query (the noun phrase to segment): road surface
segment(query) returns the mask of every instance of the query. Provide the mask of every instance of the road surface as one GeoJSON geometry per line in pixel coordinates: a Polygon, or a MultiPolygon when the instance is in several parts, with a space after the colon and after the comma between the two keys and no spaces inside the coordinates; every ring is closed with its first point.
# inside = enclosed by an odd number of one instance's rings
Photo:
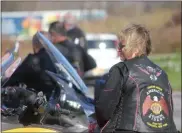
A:
{"type": "Polygon", "coordinates": [[[182,112],[181,107],[181,92],[173,92],[173,96],[174,110],[174,118],[177,129],[181,131],[181,110],[182,112]]]}

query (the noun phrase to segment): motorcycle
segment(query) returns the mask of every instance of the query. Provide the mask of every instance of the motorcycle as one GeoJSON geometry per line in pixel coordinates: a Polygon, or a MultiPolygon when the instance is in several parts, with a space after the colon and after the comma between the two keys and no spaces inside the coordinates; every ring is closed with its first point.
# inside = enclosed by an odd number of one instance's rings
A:
{"type": "MultiPolygon", "coordinates": [[[[2,88],[6,88],[9,86],[22,86],[23,83],[23,87],[34,92],[38,99],[42,99],[41,104],[31,107],[22,104],[7,111],[6,115],[1,112],[2,118],[2,126],[1,128],[3,132],[56,132],[88,132],[89,128],[88,127],[89,124],[96,123],[95,116],[95,111],[93,99],[88,97],[88,88],[79,76],[76,71],[66,59],[58,50],[45,36],[38,32],[37,36],[45,49],[48,53],[57,69],[57,72],[55,73],[46,70],[46,76],[49,77],[50,84],[52,84],[54,88],[49,88],[52,90],[51,95],[49,99],[46,98],[45,94],[37,91],[39,87],[39,83],[34,80],[35,77],[29,77],[22,83],[22,77],[20,76],[22,73],[24,68],[30,60],[31,55],[29,53],[23,61],[18,60],[13,67],[9,67],[9,71],[11,70],[8,78],[1,86],[2,88]],[[25,120],[31,119],[31,116],[26,115],[33,107],[33,112],[32,116],[39,119],[34,122],[25,123],[21,120],[25,120]],[[55,106],[53,108],[53,110],[51,106],[53,102],[55,106]],[[33,84],[34,88],[31,90],[33,84]]],[[[8,108],[2,103],[1,108],[2,111],[2,105],[5,110],[8,108]]]]}

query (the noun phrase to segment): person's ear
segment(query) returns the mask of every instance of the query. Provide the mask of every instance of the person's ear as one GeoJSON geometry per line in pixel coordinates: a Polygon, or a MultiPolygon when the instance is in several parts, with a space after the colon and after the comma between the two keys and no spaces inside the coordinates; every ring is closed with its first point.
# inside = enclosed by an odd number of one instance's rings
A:
{"type": "Polygon", "coordinates": [[[139,51],[138,49],[135,49],[132,55],[132,58],[136,57],[138,55],[139,51]]]}

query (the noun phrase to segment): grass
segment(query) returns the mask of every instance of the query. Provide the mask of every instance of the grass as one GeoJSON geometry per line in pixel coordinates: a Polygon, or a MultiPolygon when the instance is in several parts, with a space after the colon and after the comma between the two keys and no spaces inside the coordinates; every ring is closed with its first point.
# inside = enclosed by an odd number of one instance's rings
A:
{"type": "Polygon", "coordinates": [[[181,89],[181,53],[176,53],[172,54],[168,54],[154,55],[150,57],[149,58],[162,68],[164,70],[165,70],[168,76],[170,82],[173,89],[173,90],[178,91],[182,90],[181,89]]]}

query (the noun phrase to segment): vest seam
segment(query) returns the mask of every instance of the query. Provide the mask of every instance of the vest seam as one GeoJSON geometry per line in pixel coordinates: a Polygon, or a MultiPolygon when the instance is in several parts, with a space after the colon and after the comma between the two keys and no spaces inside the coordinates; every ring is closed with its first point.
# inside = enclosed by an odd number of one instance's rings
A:
{"type": "Polygon", "coordinates": [[[137,96],[136,100],[137,99],[136,109],[135,113],[135,117],[133,129],[136,130],[136,118],[138,113],[136,112],[138,112],[139,100],[139,88],[138,84],[135,79],[135,78],[130,75],[129,74],[130,79],[134,81],[137,89],[136,98],[137,96]]]}

